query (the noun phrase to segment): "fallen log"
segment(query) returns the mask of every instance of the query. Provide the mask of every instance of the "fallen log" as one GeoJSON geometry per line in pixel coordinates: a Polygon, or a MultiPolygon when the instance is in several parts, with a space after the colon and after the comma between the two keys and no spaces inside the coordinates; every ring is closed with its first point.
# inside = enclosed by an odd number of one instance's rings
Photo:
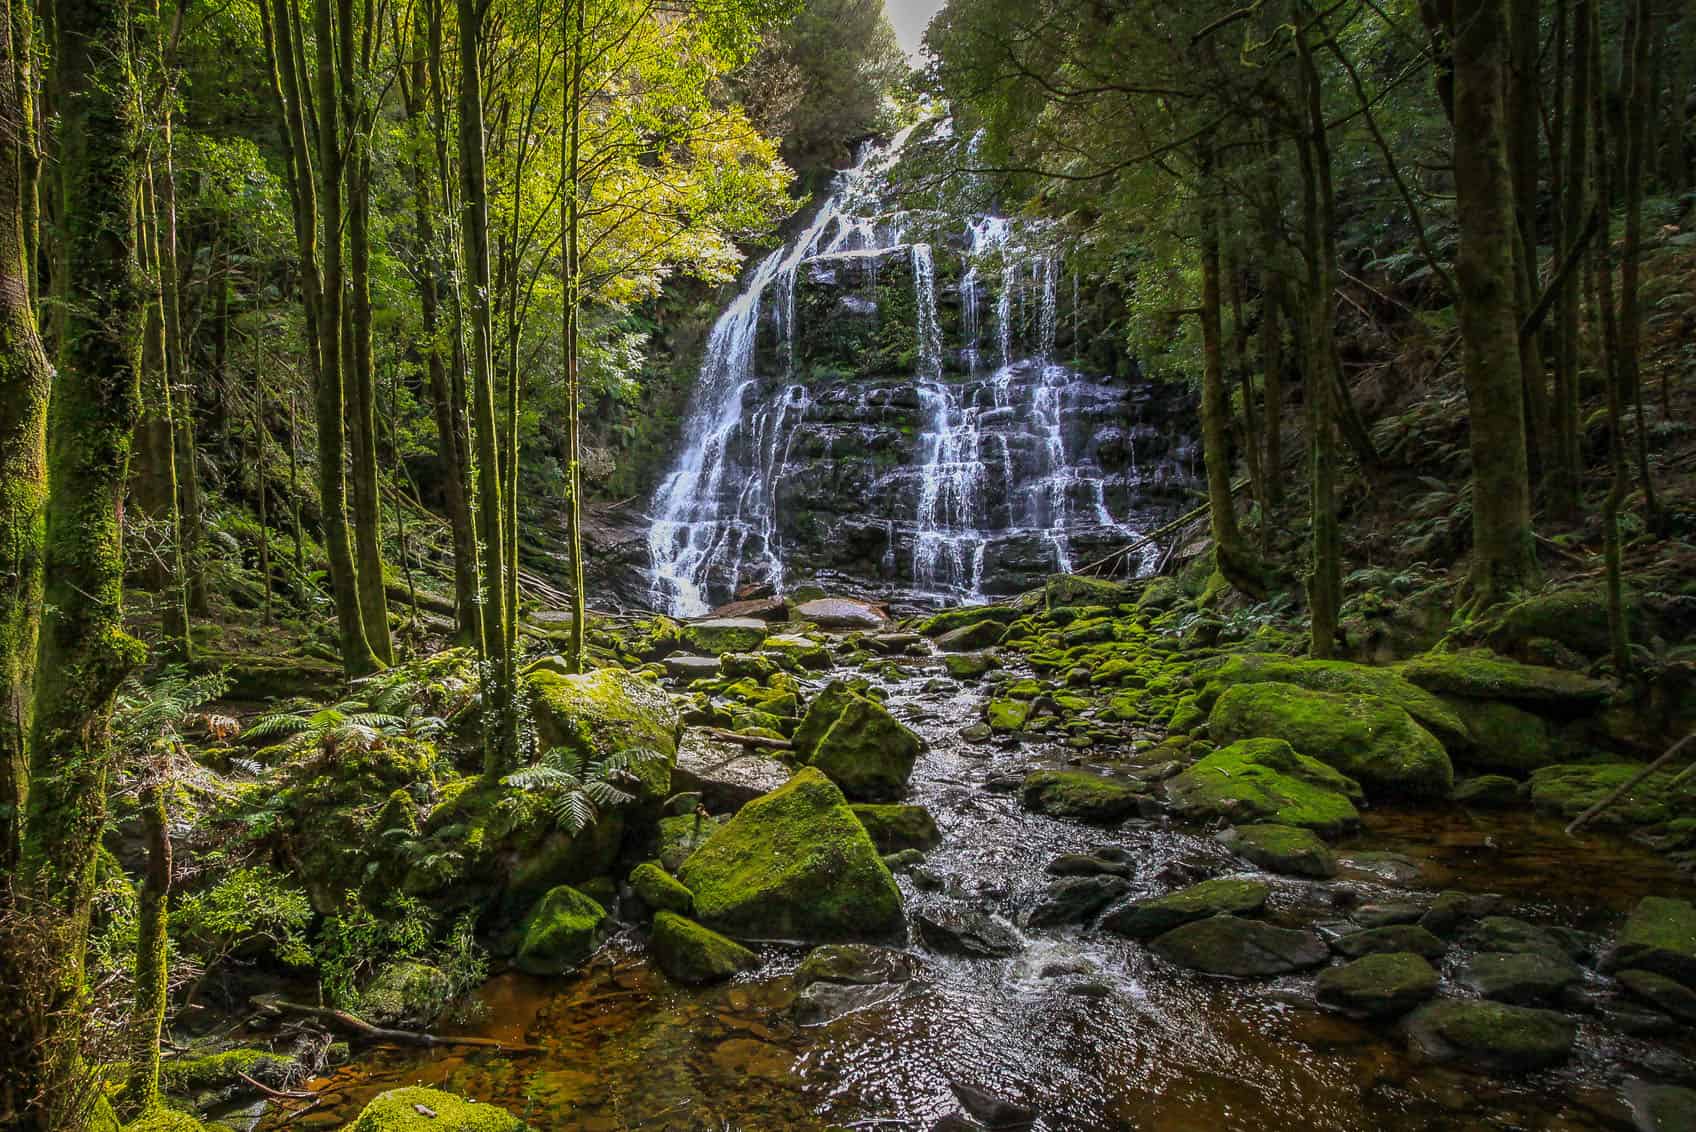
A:
{"type": "MultiPolygon", "coordinates": [[[[1638,773],[1575,818],[1565,828],[1565,833],[1570,836],[1608,808],[1678,754],[1696,735],[1695,731],[1687,734],[1664,753],[1638,773]]],[[[1675,777],[1675,782],[1681,780],[1688,770],[1675,777]]]]}
{"type": "Polygon", "coordinates": [[[718,728],[706,728],[706,733],[710,739],[756,749],[789,751],[794,749],[791,740],[749,735],[718,728]]]}
{"type": "Polygon", "coordinates": [[[330,1022],[370,1040],[427,1047],[444,1046],[461,1046],[491,1048],[514,1053],[545,1053],[545,1047],[472,1036],[438,1035],[425,1032],[379,1027],[347,1011],[292,1002],[278,997],[260,995],[252,1000],[256,1006],[269,1011],[297,1014],[330,1022]]]}

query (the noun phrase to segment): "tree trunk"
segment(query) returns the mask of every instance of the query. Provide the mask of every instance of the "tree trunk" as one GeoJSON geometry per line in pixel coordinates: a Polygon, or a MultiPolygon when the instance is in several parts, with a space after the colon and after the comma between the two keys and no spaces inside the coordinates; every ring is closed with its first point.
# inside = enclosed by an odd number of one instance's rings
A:
{"type": "Polygon", "coordinates": [[[1621,86],[1625,98],[1624,175],[1625,232],[1620,277],[1618,329],[1620,398],[1632,401],[1635,408],[1636,456],[1649,527],[1658,531],[1661,526],[1660,511],[1648,463],[1640,355],[1642,316],[1640,300],[1641,253],[1643,237],[1644,176],[1649,157],[1649,55],[1653,22],[1650,0],[1632,0],[1633,18],[1627,22],[1632,35],[1625,47],[1625,63],[1621,86]]]}
{"type": "MultiPolygon", "coordinates": [[[[1557,355],[1547,479],[1549,508],[1557,517],[1572,519],[1579,513],[1581,476],[1579,376],[1581,365],[1579,334],[1582,308],[1581,273],[1573,271],[1560,281],[1556,329],[1557,355]]],[[[1570,60],[1566,65],[1570,78],[1570,93],[1565,112],[1566,135],[1562,143],[1565,162],[1561,188],[1562,227],[1569,242],[1583,239],[1591,204],[1589,183],[1591,86],[1589,61],[1594,0],[1577,0],[1572,15],[1570,60]]]]}
{"type": "Polygon", "coordinates": [[[1460,241],[1455,273],[1459,290],[1458,317],[1464,345],[1464,369],[1469,405],[1473,470],[1473,548],[1470,574],[1471,608],[1480,611],[1528,584],[1535,575],[1513,253],[1516,230],[1504,131],[1506,25],[1503,0],[1455,0],[1454,9],[1455,124],[1453,149],[1460,241]]]}
{"type": "Polygon", "coordinates": [[[188,629],[188,604],[182,545],[182,523],[178,500],[173,405],[168,371],[164,289],[157,207],[151,174],[143,174],[139,230],[139,266],[148,286],[141,344],[141,420],[137,432],[138,455],[132,493],[139,510],[146,516],[154,533],[155,549],[145,571],[161,613],[163,651],[171,660],[186,661],[192,658],[188,629]]]}
{"type": "Polygon", "coordinates": [[[168,1003],[167,938],[167,906],[172,882],[172,850],[163,784],[152,782],[142,790],[139,806],[147,855],[145,871],[138,895],[138,932],[134,973],[134,1002],[129,1035],[129,1074],[124,1100],[127,1108],[138,1115],[149,1111],[159,1104],[160,1039],[168,1003]]]}
{"type": "Polygon", "coordinates": [[[581,413],[580,350],[581,278],[579,216],[580,175],[579,170],[585,0],[573,0],[574,30],[567,112],[568,125],[567,158],[561,193],[566,235],[565,247],[566,301],[564,340],[566,354],[568,416],[567,425],[568,469],[566,488],[567,523],[572,577],[572,621],[568,666],[571,672],[583,672],[587,610],[582,542],[580,417],[581,413]]]}
{"type": "Polygon", "coordinates": [[[139,93],[132,68],[131,15],[124,5],[95,0],[61,0],[57,8],[58,149],[65,288],[79,300],[67,311],[49,418],[44,602],[31,748],[31,773],[20,864],[14,875],[6,927],[32,954],[21,963],[37,977],[5,984],[34,1023],[33,1032],[7,1028],[0,1057],[14,1109],[6,1126],[21,1132],[82,1132],[95,1094],[80,1053],[89,1004],[84,964],[94,885],[94,860],[106,822],[107,787],[113,756],[109,727],[116,688],[142,660],[143,647],[124,632],[122,499],[139,405],[139,348],[144,289],[136,265],[139,129],[134,113],[139,93]]]}
{"type": "MultiPolygon", "coordinates": [[[[1505,108],[1517,239],[1514,253],[1516,306],[1519,321],[1523,323],[1541,292],[1537,231],[1538,171],[1542,130],[1539,64],[1541,0],[1509,0],[1510,67],[1505,108]]],[[[1550,416],[1539,337],[1531,334],[1520,342],[1522,396],[1524,401],[1529,475],[1536,475],[1548,457],[1550,416]]]]}

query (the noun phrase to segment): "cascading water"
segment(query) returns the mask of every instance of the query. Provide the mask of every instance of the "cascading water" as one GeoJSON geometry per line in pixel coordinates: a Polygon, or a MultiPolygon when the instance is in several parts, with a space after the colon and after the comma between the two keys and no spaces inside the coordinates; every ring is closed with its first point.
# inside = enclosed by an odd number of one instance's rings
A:
{"type": "Polygon", "coordinates": [[[652,604],[676,615],[700,615],[751,583],[783,588],[787,576],[829,577],[926,602],[971,600],[1022,589],[1048,572],[1069,570],[1177,511],[1193,484],[1188,440],[1156,424],[1172,393],[1141,379],[1090,378],[1064,362],[1063,347],[1079,354],[1079,299],[1075,276],[1067,319],[1061,310],[1059,259],[1041,227],[987,214],[960,224],[945,213],[897,208],[889,176],[907,136],[905,130],[889,146],[864,149],[804,230],[760,262],[711,330],[678,456],[653,499],[648,539],[652,604]]]}

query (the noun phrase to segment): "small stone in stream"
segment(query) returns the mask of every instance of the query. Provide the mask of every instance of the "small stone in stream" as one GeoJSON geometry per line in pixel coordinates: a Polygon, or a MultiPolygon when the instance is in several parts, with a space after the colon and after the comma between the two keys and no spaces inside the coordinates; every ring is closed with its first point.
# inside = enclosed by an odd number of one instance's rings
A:
{"type": "Polygon", "coordinates": [[[1316,983],[1315,993],[1317,1002],[1355,1016],[1377,1018],[1401,1015],[1435,995],[1439,982],[1439,975],[1424,957],[1407,952],[1370,955],[1321,972],[1316,983]]]}
{"type": "Polygon", "coordinates": [[[1129,891],[1129,883],[1121,877],[1099,875],[1064,877],[1050,885],[1042,899],[1027,915],[1026,924],[1030,928],[1052,927],[1088,921],[1103,908],[1129,891]]]}
{"type": "Polygon", "coordinates": [[[1440,936],[1451,936],[1465,925],[1480,918],[1499,914],[1506,907],[1502,897],[1492,894],[1476,894],[1449,890],[1440,893],[1419,920],[1420,925],[1440,936]]]}
{"type": "Polygon", "coordinates": [[[985,782],[985,788],[989,793],[1004,794],[1011,794],[1018,793],[1023,787],[1026,777],[1022,774],[1005,774],[992,777],[985,782]]]}
{"type": "Polygon", "coordinates": [[[1524,1005],[1556,998],[1566,988],[1581,979],[1579,968],[1569,960],[1535,952],[1519,953],[1480,952],[1474,955],[1461,970],[1458,982],[1484,998],[1524,1005]]]}
{"type": "Polygon", "coordinates": [[[1519,800],[1519,784],[1511,778],[1501,775],[1483,775],[1458,782],[1452,796],[1453,800],[1461,805],[1479,808],[1505,808],[1516,804],[1519,800]]]}
{"type": "Polygon", "coordinates": [[[916,887],[923,891],[940,891],[944,885],[943,878],[933,870],[920,866],[912,869],[908,875],[916,887]]]}
{"type": "Polygon", "coordinates": [[[821,946],[813,949],[802,962],[795,975],[797,986],[803,987],[820,982],[859,985],[905,982],[913,978],[917,964],[913,957],[899,950],[867,944],[850,943],[821,946]]]}
{"type": "Polygon", "coordinates": [[[981,621],[975,624],[948,631],[935,640],[936,647],[945,652],[969,652],[978,651],[997,644],[1006,631],[1006,627],[994,621],[981,621]]]}
{"type": "Polygon", "coordinates": [[[1073,996],[1099,999],[1111,997],[1114,991],[1110,984],[1096,980],[1086,980],[1080,982],[1068,984],[1064,989],[1065,993],[1073,996]]]}
{"type": "Polygon", "coordinates": [[[1392,884],[1407,885],[1418,881],[1422,871],[1422,864],[1410,855],[1389,851],[1357,851],[1338,858],[1340,868],[1369,875],[1380,881],[1392,884]]]}
{"type": "Polygon", "coordinates": [[[961,728],[958,732],[959,737],[966,742],[975,743],[981,743],[990,739],[994,733],[992,728],[986,723],[974,723],[961,728]]]}
{"type": "Polygon", "coordinates": [[[1609,971],[1634,968],[1653,972],[1696,987],[1696,908],[1688,901],[1658,897],[1644,897],[1632,911],[1620,931],[1615,945],[1603,967],[1609,971]]]}
{"type": "Polygon", "coordinates": [[[1696,1090],[1671,1084],[1655,1084],[1639,1079],[1633,1079],[1626,1082],[1624,1090],[1625,1099],[1631,1108],[1636,1128],[1643,1132],[1685,1132],[1696,1127],[1696,1090]]]}
{"type": "Polygon", "coordinates": [[[1229,850],[1274,873],[1321,878],[1333,877],[1337,870],[1336,858],[1330,849],[1310,830],[1297,827],[1272,824],[1256,824],[1230,828],[1217,835],[1217,840],[1229,850]]]}
{"type": "Polygon", "coordinates": [[[1681,1024],[1658,1010],[1631,1001],[1615,1000],[1600,1005],[1597,1013],[1608,1026],[1630,1036],[1643,1037],[1665,1036],[1681,1029],[1681,1024]]]}
{"type": "Polygon", "coordinates": [[[1037,1114],[1033,1109],[998,1096],[987,1090],[966,1083],[950,1081],[950,1087],[966,1112],[992,1129],[1003,1130],[1025,1129],[1034,1124],[1037,1114]]]}
{"type": "Polygon", "coordinates": [[[1107,858],[1097,852],[1088,854],[1065,854],[1049,862],[1045,869],[1048,874],[1056,876],[1089,876],[1102,874],[1127,878],[1133,875],[1133,868],[1127,861],[1107,858]]]}
{"type": "MultiPolygon", "coordinates": [[[[916,633],[881,633],[864,637],[861,642],[871,650],[886,655],[905,654],[914,644],[922,644],[923,639],[916,633]]],[[[929,650],[921,650],[922,655],[929,650]]]]}
{"type": "Polygon", "coordinates": [[[1373,928],[1416,923],[1422,919],[1425,909],[1418,905],[1407,903],[1364,904],[1353,912],[1353,919],[1364,928],[1373,928]]]}
{"type": "Polygon", "coordinates": [[[1022,802],[1026,809],[1051,816],[1098,822],[1117,821],[1139,812],[1139,800],[1145,796],[1134,781],[1077,771],[1037,771],[1027,776],[1022,785],[1022,802]]]}
{"type": "Polygon", "coordinates": [[[915,849],[906,849],[892,853],[884,854],[882,858],[885,865],[892,872],[903,872],[923,863],[924,855],[922,851],[915,849]]]}
{"type": "Polygon", "coordinates": [[[1409,952],[1428,958],[1438,958],[1446,949],[1444,942],[1432,933],[1417,925],[1401,924],[1357,931],[1339,937],[1332,945],[1338,953],[1350,958],[1382,953],[1409,952]]]}
{"type": "Polygon", "coordinates": [[[1413,1050],[1431,1061],[1459,1061],[1485,1071],[1505,1073],[1530,1072],[1563,1064],[1570,1056],[1577,1030],[1573,1020],[1553,1011],[1486,1001],[1445,999],[1425,1005],[1408,1018],[1407,1030],[1413,1050]]]}
{"type": "Polygon", "coordinates": [[[1004,957],[1017,954],[1025,948],[1023,941],[1014,928],[999,918],[971,909],[939,908],[921,910],[914,917],[920,936],[928,946],[939,952],[975,958],[1004,957]]]}
{"type": "Polygon", "coordinates": [[[1554,958],[1568,958],[1569,952],[1566,944],[1554,933],[1537,925],[1510,916],[1487,916],[1482,919],[1466,934],[1465,941],[1476,950],[1487,952],[1526,953],[1538,953],[1554,958]]]}
{"type": "Polygon", "coordinates": [[[1310,931],[1283,928],[1227,914],[1187,923],[1155,938],[1150,947],[1160,956],[1180,966],[1206,973],[1239,977],[1268,977],[1323,965],[1330,955],[1324,943],[1310,931]]]}
{"type": "Polygon", "coordinates": [[[721,661],[716,657],[673,654],[665,658],[663,663],[669,676],[679,679],[690,680],[716,676],[721,671],[721,661]]]}
{"type": "Polygon", "coordinates": [[[1094,966],[1083,958],[1055,961],[1045,964],[1039,971],[1039,977],[1046,979],[1058,978],[1070,976],[1088,975],[1094,972],[1094,966]]]}
{"type": "Polygon", "coordinates": [[[1135,939],[1148,939],[1193,921],[1228,913],[1249,914],[1258,912],[1264,907],[1269,891],[1267,885],[1256,881],[1223,878],[1207,881],[1164,896],[1135,901],[1110,909],[1100,925],[1109,931],[1135,939]]]}
{"type": "Polygon", "coordinates": [[[951,676],[958,680],[967,681],[981,678],[996,666],[996,661],[990,654],[983,652],[948,653],[944,658],[945,667],[951,676]]]}
{"type": "Polygon", "coordinates": [[[1668,1014],[1688,1022],[1696,1022],[1696,992],[1675,980],[1654,972],[1636,969],[1626,969],[1616,973],[1615,977],[1621,986],[1635,997],[1654,1006],[1668,1014]]]}

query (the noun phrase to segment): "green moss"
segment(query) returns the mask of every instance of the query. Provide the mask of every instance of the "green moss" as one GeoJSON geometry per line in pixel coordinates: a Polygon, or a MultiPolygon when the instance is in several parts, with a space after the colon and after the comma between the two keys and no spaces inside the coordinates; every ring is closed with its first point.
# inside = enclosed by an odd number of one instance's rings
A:
{"type": "MultiPolygon", "coordinates": [[[[1638,763],[1604,763],[1600,764],[1562,764],[1538,769],[1530,776],[1529,791],[1533,805],[1540,811],[1564,818],[1574,818],[1638,775],[1644,768],[1638,763]]],[[[1594,819],[1596,824],[1622,826],[1649,825],[1664,821],[1670,816],[1668,790],[1673,774],[1658,771],[1641,782],[1594,819]]]]}
{"type": "Polygon", "coordinates": [[[1132,780],[1112,778],[1083,771],[1042,770],[1026,775],[1021,788],[1021,798],[1025,808],[1052,816],[1099,822],[1113,822],[1135,814],[1145,796],[1141,783],[1132,780]]]}
{"type": "Polygon", "coordinates": [[[816,768],[803,768],[782,787],[747,804],[684,862],[678,878],[695,893],[697,915],[706,926],[740,937],[833,940],[886,934],[902,926],[902,902],[899,890],[866,831],[848,807],[838,787],[816,768]]]}
{"type": "MultiPolygon", "coordinates": [[[[1568,589],[1531,597],[1503,611],[1489,635],[1492,644],[1512,650],[1536,639],[1553,640],[1588,657],[1608,656],[1611,646],[1606,591],[1601,587],[1568,589]]],[[[1639,619],[1632,616],[1638,603],[1629,593],[1626,598],[1628,628],[1639,619]]]]}
{"type": "Polygon", "coordinates": [[[830,777],[848,797],[857,800],[876,800],[894,796],[904,789],[923,745],[921,740],[879,704],[857,696],[851,698],[827,733],[821,738],[809,762],[830,777]]]}
{"type": "Polygon", "coordinates": [[[857,697],[854,687],[846,681],[837,680],[830,683],[815,697],[792,736],[793,747],[797,758],[809,762],[819,744],[846,708],[857,697]]]}
{"type": "Polygon", "coordinates": [[[941,611],[922,621],[917,627],[919,632],[934,637],[953,630],[986,621],[991,621],[1004,625],[1013,621],[1018,614],[1012,607],[1003,605],[981,605],[941,611]]]}
{"type": "Polygon", "coordinates": [[[717,618],[686,624],[681,631],[682,640],[692,651],[706,655],[754,652],[761,648],[769,634],[769,625],[765,622],[750,618],[717,618]]]}
{"type": "Polygon", "coordinates": [[[1200,705],[1197,695],[1186,695],[1179,699],[1167,723],[1168,731],[1172,733],[1189,733],[1194,731],[1207,721],[1207,713],[1200,705]]]}
{"type": "Polygon", "coordinates": [[[829,651],[822,645],[804,636],[784,634],[768,637],[763,644],[763,651],[777,655],[796,667],[816,671],[824,671],[833,667],[829,651]]]}
{"type": "Polygon", "coordinates": [[[544,895],[525,920],[521,928],[522,938],[515,964],[528,973],[542,975],[563,973],[585,961],[600,944],[607,913],[599,903],[573,888],[561,884],[544,895]]]}
{"type": "Polygon", "coordinates": [[[908,849],[929,849],[940,842],[941,835],[930,812],[922,806],[898,804],[857,804],[849,807],[855,816],[866,829],[879,853],[886,854],[908,849]]]}
{"type": "Polygon", "coordinates": [[[1384,953],[1366,956],[1344,965],[1321,971],[1316,983],[1315,996],[1320,1003],[1353,1014],[1373,1018],[1397,1016],[1404,1013],[1435,994],[1439,983],[1439,975],[1425,958],[1411,953],[1384,953]]]}
{"type": "Polygon", "coordinates": [[[1428,653],[1404,662],[1398,669],[1406,679],[1428,690],[1484,700],[1503,700],[1530,707],[1576,715],[1607,703],[1613,691],[1608,684],[1569,671],[1517,663],[1484,650],[1448,653],[1428,653]]]}
{"type": "Polygon", "coordinates": [[[655,862],[644,862],[633,869],[629,877],[629,883],[635,895],[650,912],[667,911],[686,916],[694,914],[694,894],[655,862]]]}
{"type": "Polygon", "coordinates": [[[723,815],[701,816],[688,814],[660,819],[658,824],[656,856],[664,869],[675,873],[687,857],[703,844],[712,833],[729,819],[723,815]]]}
{"type": "Polygon", "coordinates": [[[1046,581],[1044,588],[1044,602],[1048,609],[1072,606],[1099,606],[1116,607],[1127,599],[1127,591],[1122,584],[1103,579],[1082,575],[1053,575],[1046,581]]]}
{"type": "Polygon", "coordinates": [[[1257,683],[1232,686],[1217,699],[1209,719],[1210,736],[1223,744],[1246,738],[1271,737],[1285,740],[1298,751],[1325,762],[1360,782],[1365,787],[1391,796],[1446,797],[1453,787],[1453,766],[1439,742],[1398,706],[1369,695],[1318,692],[1283,683],[1257,683]]]}
{"type": "Polygon", "coordinates": [[[1221,835],[1220,840],[1227,848],[1271,872],[1320,878],[1327,878],[1336,875],[1337,863],[1330,849],[1309,829],[1279,824],[1265,823],[1236,826],[1221,835]]]}
{"type": "Polygon", "coordinates": [[[408,1087],[388,1091],[374,1098],[344,1132],[507,1132],[526,1132],[527,1125],[502,1109],[490,1104],[474,1103],[452,1094],[431,1088],[408,1087]]]}
{"type": "Polygon", "coordinates": [[[1507,703],[1450,697],[1447,701],[1464,723],[1470,738],[1469,750],[1456,757],[1456,762],[1464,766],[1523,774],[1560,761],[1560,742],[1554,730],[1545,719],[1507,703]]]}
{"type": "Polygon", "coordinates": [[[1360,798],[1360,786],[1333,768],[1298,753],[1280,738],[1239,740],[1203,759],[1165,784],[1169,798],[1185,817],[1200,820],[1224,819],[1235,822],[1267,822],[1310,829],[1325,835],[1337,835],[1359,826],[1359,814],[1353,803],[1360,798]]]}
{"type": "Polygon", "coordinates": [[[1441,1060],[1460,1059],[1486,1069],[1507,1072],[1526,1072],[1562,1064],[1570,1055],[1577,1028],[1571,1020],[1555,1012],[1486,1001],[1444,999],[1420,1008],[1406,1023],[1415,1046],[1427,1056],[1441,1060]]]}
{"type": "Polygon", "coordinates": [[[1218,915],[1245,915],[1257,913],[1264,907],[1269,891],[1268,886],[1258,881],[1224,878],[1215,878],[1163,896],[1133,902],[1111,910],[1102,921],[1102,926],[1116,933],[1136,939],[1149,939],[1190,922],[1218,915]]]}
{"type": "Polygon", "coordinates": [[[668,694],[656,684],[619,669],[603,669],[570,677],[548,672],[535,672],[526,679],[533,702],[538,739],[544,747],[564,747],[589,757],[602,757],[616,751],[647,747],[665,756],[666,761],[649,760],[636,772],[641,784],[640,798],[645,801],[663,800],[669,790],[670,765],[674,762],[682,723],[668,694]]]}
{"type": "Polygon", "coordinates": [[[1689,901],[1662,897],[1644,897],[1633,910],[1622,927],[1607,966],[1612,969],[1636,968],[1677,980],[1687,985],[1696,985],[1696,908],[1689,901]]]}
{"type": "Polygon", "coordinates": [[[157,1107],[127,1124],[123,1125],[123,1132],[205,1132],[206,1128],[199,1120],[187,1113],[162,1107],[157,1107]]]}
{"type": "Polygon", "coordinates": [[[656,962],[672,979],[693,985],[722,981],[758,965],[758,957],[746,948],[677,913],[662,910],[655,915],[651,943],[656,962]]]}
{"type": "Polygon", "coordinates": [[[993,731],[1000,733],[1016,732],[1023,730],[1029,719],[1031,707],[1029,702],[1017,699],[1005,698],[991,699],[985,706],[985,719],[993,731]]]}
{"type": "Polygon", "coordinates": [[[953,678],[964,681],[980,679],[998,665],[993,655],[983,652],[965,652],[963,653],[948,653],[943,658],[946,669],[953,678]]]}
{"type": "Polygon", "coordinates": [[[411,960],[399,960],[385,965],[371,984],[360,994],[359,1011],[365,1019],[379,1025],[391,1025],[402,1022],[427,1023],[441,1011],[451,993],[451,981],[443,971],[427,964],[411,960]]]}

